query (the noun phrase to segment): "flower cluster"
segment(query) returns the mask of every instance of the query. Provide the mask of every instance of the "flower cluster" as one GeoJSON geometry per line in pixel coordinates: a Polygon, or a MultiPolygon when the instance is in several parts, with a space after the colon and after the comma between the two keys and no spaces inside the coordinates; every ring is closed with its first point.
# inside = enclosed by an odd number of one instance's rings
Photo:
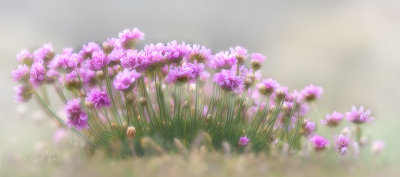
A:
{"type": "MultiPolygon", "coordinates": [[[[330,143],[328,139],[316,134],[317,123],[310,118],[305,119],[312,103],[321,97],[323,93],[322,87],[310,85],[300,91],[292,90],[271,78],[263,78],[259,72],[266,57],[259,53],[250,53],[246,48],[239,46],[215,53],[210,49],[202,45],[173,41],[166,43],[147,44],[142,49],[136,48],[136,44],[144,39],[144,34],[138,28],[123,30],[116,38],[108,38],[101,45],[91,41],[75,52],[73,48],[63,48],[60,53],[55,53],[51,44],[46,44],[32,53],[24,48],[16,57],[19,65],[11,74],[14,81],[21,84],[15,88],[16,93],[15,98],[18,102],[26,102],[33,96],[45,111],[62,125],[74,130],[92,146],[110,146],[115,139],[132,143],[132,138],[150,137],[165,142],[163,147],[167,149],[171,147],[170,141],[194,142],[199,132],[205,132],[203,139],[216,148],[221,148],[224,141],[241,151],[242,147],[250,148],[256,152],[269,150],[273,146],[281,147],[279,142],[284,141],[293,149],[301,150],[300,139],[305,138],[310,141],[316,151],[322,151],[333,143],[340,154],[345,154],[353,142],[360,143],[360,138],[354,140],[347,134],[340,134],[330,143]],[[54,87],[57,95],[64,104],[65,117],[56,114],[48,96],[37,90],[54,87]]],[[[354,108],[344,115],[348,120],[358,125],[372,120],[370,111],[364,111],[363,106],[359,109],[354,108]]],[[[320,122],[331,127],[337,127],[344,117],[342,113],[334,112],[320,122]]],[[[134,147],[131,143],[129,148],[134,147]]]]}

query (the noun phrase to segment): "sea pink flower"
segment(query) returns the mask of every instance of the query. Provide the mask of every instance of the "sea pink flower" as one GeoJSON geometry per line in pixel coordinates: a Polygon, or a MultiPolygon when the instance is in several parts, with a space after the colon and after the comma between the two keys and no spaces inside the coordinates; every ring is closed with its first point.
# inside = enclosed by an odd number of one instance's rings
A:
{"type": "Polygon", "coordinates": [[[138,52],[139,51],[135,50],[128,49],[127,51],[126,49],[126,54],[122,57],[120,61],[121,61],[121,66],[124,68],[132,69],[136,66],[138,58],[138,52]]]}
{"type": "Polygon", "coordinates": [[[21,86],[14,87],[15,92],[16,92],[14,96],[15,101],[18,103],[22,103],[28,101],[32,96],[32,90],[31,90],[32,88],[27,85],[19,85],[21,86]]]}
{"type": "Polygon", "coordinates": [[[349,137],[348,137],[344,135],[340,135],[336,138],[335,145],[336,143],[336,148],[339,153],[343,155],[348,151],[348,148],[350,141],[349,137]]]}
{"type": "Polygon", "coordinates": [[[325,149],[326,146],[330,144],[329,143],[326,139],[321,136],[315,134],[310,140],[310,143],[311,141],[313,147],[316,151],[320,151],[324,149],[325,149]]]}
{"type": "Polygon", "coordinates": [[[103,51],[94,51],[92,54],[92,56],[89,61],[89,68],[92,70],[97,71],[102,69],[109,64],[110,60],[108,59],[103,51]]]}
{"type": "Polygon", "coordinates": [[[315,122],[311,122],[309,119],[305,119],[307,120],[304,120],[303,127],[304,131],[304,135],[309,136],[313,135],[314,132],[316,127],[316,123],[315,122]]]}
{"type": "Polygon", "coordinates": [[[192,60],[197,60],[199,62],[208,62],[210,58],[211,57],[212,57],[211,49],[206,48],[205,46],[202,46],[195,44],[190,48],[189,47],[190,53],[190,57],[188,57],[192,60]]]}
{"type": "Polygon", "coordinates": [[[43,47],[38,49],[34,51],[33,55],[34,57],[34,61],[37,62],[45,62],[51,60],[53,58],[54,54],[52,45],[49,42],[48,44],[44,44],[43,47]]]}
{"type": "Polygon", "coordinates": [[[216,54],[212,57],[211,58],[209,62],[210,67],[216,69],[216,70],[225,69],[229,69],[237,63],[236,56],[233,54],[228,53],[230,52],[223,52],[223,51],[216,54]]]}
{"type": "Polygon", "coordinates": [[[238,144],[241,146],[244,146],[248,144],[250,140],[247,136],[242,136],[244,137],[240,137],[239,140],[238,144]]]}
{"type": "Polygon", "coordinates": [[[356,124],[360,124],[371,121],[375,118],[373,118],[371,116],[371,111],[369,110],[364,111],[364,107],[362,106],[358,109],[354,106],[353,106],[351,111],[346,113],[346,118],[350,121],[356,124]]]}
{"type": "Polygon", "coordinates": [[[235,56],[238,61],[239,64],[243,63],[245,59],[246,59],[248,55],[247,54],[247,49],[244,48],[240,46],[236,46],[235,48],[230,48],[230,50],[231,54],[235,56]]]}
{"type": "Polygon", "coordinates": [[[257,83],[257,87],[259,91],[259,92],[265,95],[269,95],[273,93],[275,90],[276,89],[280,87],[280,84],[276,81],[272,79],[268,78],[270,79],[266,79],[262,80],[258,85],[257,83]]]}
{"type": "Polygon", "coordinates": [[[12,77],[14,81],[19,82],[23,82],[21,83],[28,81],[30,76],[30,71],[29,67],[24,64],[23,65],[19,65],[18,68],[12,71],[12,77]]]}
{"type": "Polygon", "coordinates": [[[262,62],[264,61],[266,57],[263,55],[259,53],[252,53],[251,56],[251,64],[253,69],[256,70],[260,69],[261,67],[262,62]]]}
{"type": "Polygon", "coordinates": [[[167,62],[179,62],[185,57],[189,54],[190,50],[189,46],[185,45],[184,41],[180,44],[177,43],[177,41],[172,41],[168,43],[167,44],[164,56],[165,56],[167,62]]]}
{"type": "Polygon", "coordinates": [[[341,122],[343,118],[343,114],[340,113],[335,111],[331,114],[327,114],[324,120],[321,120],[321,123],[327,125],[331,127],[337,127],[340,122],[341,122]]]}
{"type": "Polygon", "coordinates": [[[115,78],[113,82],[113,85],[116,90],[124,91],[130,89],[138,78],[142,75],[134,70],[124,69],[124,70],[118,73],[115,78]]]}
{"type": "Polygon", "coordinates": [[[200,75],[204,68],[204,66],[202,63],[198,64],[194,64],[185,62],[180,66],[172,67],[168,73],[166,79],[167,82],[175,83],[176,82],[188,82],[186,81],[194,82],[200,75]]]}
{"type": "Polygon", "coordinates": [[[306,86],[301,92],[302,97],[306,100],[308,101],[312,101],[316,99],[319,99],[323,93],[323,89],[324,88],[313,85],[308,85],[310,86],[306,86]]]}
{"type": "Polygon", "coordinates": [[[80,99],[75,99],[67,102],[67,104],[65,107],[65,109],[67,117],[66,123],[69,128],[75,127],[78,131],[79,130],[85,129],[89,128],[88,124],[87,115],[83,109],[81,107],[80,103],[80,99]]]}
{"type": "Polygon", "coordinates": [[[90,42],[87,44],[83,45],[82,50],[78,53],[85,59],[90,58],[92,57],[92,53],[96,51],[101,51],[101,47],[96,43],[94,42],[90,42]]]}
{"type": "Polygon", "coordinates": [[[92,89],[86,98],[86,101],[91,103],[96,108],[109,107],[111,106],[111,102],[109,97],[108,97],[107,93],[98,89],[92,89]]]}
{"type": "Polygon", "coordinates": [[[143,40],[144,38],[144,33],[142,33],[139,29],[135,28],[131,30],[127,29],[126,29],[119,33],[119,38],[122,46],[124,46],[126,48],[131,48],[133,43],[138,40],[143,40]]]}
{"type": "Polygon", "coordinates": [[[16,55],[17,62],[18,61],[20,63],[25,64],[29,66],[33,63],[34,58],[33,54],[32,54],[26,49],[24,49],[20,51],[21,52],[16,55]]]}
{"type": "Polygon", "coordinates": [[[46,73],[45,68],[42,62],[35,62],[32,66],[30,70],[30,81],[32,85],[36,87],[41,85],[45,80],[46,76],[46,73]]]}
{"type": "Polygon", "coordinates": [[[244,88],[244,84],[243,79],[241,76],[237,76],[236,73],[230,70],[228,70],[222,69],[220,72],[215,74],[214,77],[214,82],[215,82],[224,90],[229,91],[233,91],[236,93],[240,93],[242,92],[244,88]]]}

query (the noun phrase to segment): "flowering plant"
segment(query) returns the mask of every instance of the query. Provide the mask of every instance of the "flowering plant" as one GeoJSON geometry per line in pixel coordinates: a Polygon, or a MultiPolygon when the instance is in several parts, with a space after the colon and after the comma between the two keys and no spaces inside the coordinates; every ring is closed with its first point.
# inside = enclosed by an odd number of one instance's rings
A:
{"type": "MultiPolygon", "coordinates": [[[[306,119],[310,104],[321,97],[323,90],[320,86],[310,85],[299,91],[290,92],[288,87],[282,86],[272,78],[261,78],[260,69],[266,57],[258,53],[248,53],[247,49],[240,46],[213,54],[211,50],[198,44],[190,45],[173,41],[166,44],[161,43],[145,45],[143,49],[136,49],[137,42],[144,39],[144,35],[138,28],[119,33],[119,38],[109,38],[101,45],[91,42],[84,46],[77,53],[71,48],[65,48],[58,55],[54,52],[51,44],[47,44],[31,53],[27,50],[23,50],[17,55],[18,67],[12,73],[13,79],[22,85],[15,87],[17,102],[27,102],[32,96],[49,116],[58,122],[60,126],[67,127],[84,139],[88,148],[92,153],[101,148],[106,150],[111,155],[126,157],[133,155],[144,156],[147,148],[156,147],[156,152],[173,151],[190,148],[198,143],[198,136],[202,137],[202,142],[207,148],[219,150],[231,146],[233,152],[241,153],[247,149],[256,152],[269,152],[275,147],[286,145],[294,152],[298,152],[309,142],[316,151],[322,151],[331,143],[323,137],[315,134],[316,122],[306,119]],[[57,99],[49,98],[46,89],[53,87],[64,107],[65,116],[58,114],[53,104],[57,99]]],[[[360,143],[361,134],[360,125],[371,120],[370,112],[361,107],[360,109],[353,108],[351,112],[346,113],[346,118],[358,126],[356,138],[351,138],[349,133],[340,134],[333,143],[340,154],[346,154],[352,141],[356,144],[360,143]]],[[[342,119],[343,114],[335,112],[327,116],[323,123],[331,127],[336,127],[342,119]]]]}

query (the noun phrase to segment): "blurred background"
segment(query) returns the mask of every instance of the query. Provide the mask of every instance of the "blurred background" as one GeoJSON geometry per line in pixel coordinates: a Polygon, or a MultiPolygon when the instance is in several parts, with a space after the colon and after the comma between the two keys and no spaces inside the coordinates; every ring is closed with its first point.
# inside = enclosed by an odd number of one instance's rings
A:
{"type": "Polygon", "coordinates": [[[372,140],[381,139],[386,142],[386,149],[383,155],[388,162],[392,162],[400,157],[400,142],[398,137],[400,122],[400,0],[383,0],[379,1],[365,0],[310,0],[300,1],[280,0],[240,1],[236,0],[222,1],[209,0],[195,1],[188,0],[182,1],[174,0],[170,1],[100,0],[42,0],[38,1],[22,0],[0,0],[0,79],[2,84],[0,98],[0,152],[5,152],[18,150],[29,153],[35,146],[35,142],[51,140],[53,129],[46,117],[38,111],[33,102],[21,107],[14,103],[12,87],[16,85],[11,79],[10,73],[16,66],[15,55],[23,48],[34,49],[49,41],[58,52],[65,47],[73,47],[77,49],[89,41],[102,42],[108,37],[117,36],[122,29],[137,27],[146,34],[146,39],[141,45],[153,42],[164,42],[175,40],[203,44],[217,52],[238,45],[244,46],[251,52],[259,52],[268,56],[263,68],[263,76],[275,78],[282,84],[298,90],[309,84],[323,85],[325,94],[317,104],[320,112],[330,112],[336,110],[342,112],[350,110],[352,105],[363,105],[372,110],[376,120],[365,127],[367,133],[373,135],[372,140]],[[22,114],[26,109],[29,114],[22,114]]]}

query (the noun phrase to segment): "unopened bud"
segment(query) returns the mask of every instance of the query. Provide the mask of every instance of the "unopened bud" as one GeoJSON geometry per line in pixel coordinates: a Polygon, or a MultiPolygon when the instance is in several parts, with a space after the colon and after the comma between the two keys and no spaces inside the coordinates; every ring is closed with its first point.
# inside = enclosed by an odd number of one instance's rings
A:
{"type": "Polygon", "coordinates": [[[126,101],[129,102],[133,102],[135,97],[133,93],[130,93],[126,95],[126,101]]]}
{"type": "Polygon", "coordinates": [[[103,71],[97,71],[96,74],[99,80],[104,80],[105,79],[105,75],[103,71]]]}
{"type": "Polygon", "coordinates": [[[147,103],[147,99],[144,97],[140,97],[139,102],[141,105],[146,105],[147,103]]]}
{"type": "Polygon", "coordinates": [[[113,122],[111,124],[112,129],[113,128],[117,128],[117,124],[113,122]]]}
{"type": "Polygon", "coordinates": [[[108,43],[103,43],[102,47],[104,52],[104,53],[108,54],[112,52],[114,48],[114,46],[113,46],[108,43]]]}
{"type": "Polygon", "coordinates": [[[135,127],[131,126],[130,125],[127,129],[126,134],[129,138],[131,138],[135,137],[136,133],[136,131],[135,127]]]}
{"type": "Polygon", "coordinates": [[[87,101],[85,101],[85,106],[90,109],[93,109],[94,107],[94,106],[91,102],[87,101]]]}
{"type": "Polygon", "coordinates": [[[261,67],[261,62],[256,60],[252,60],[254,61],[251,61],[251,65],[253,70],[259,70],[261,67]]]}

